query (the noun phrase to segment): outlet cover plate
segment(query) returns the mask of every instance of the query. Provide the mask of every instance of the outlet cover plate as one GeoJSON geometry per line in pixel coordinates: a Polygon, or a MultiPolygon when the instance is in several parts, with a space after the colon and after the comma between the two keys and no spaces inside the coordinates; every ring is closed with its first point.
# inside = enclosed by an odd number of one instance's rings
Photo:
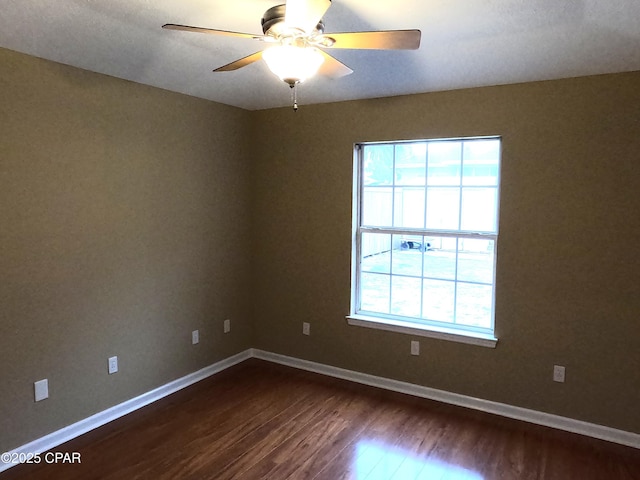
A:
{"type": "Polygon", "coordinates": [[[555,382],[564,383],[565,381],[565,368],[564,366],[554,365],[553,375],[553,379],[555,382]]]}
{"type": "Polygon", "coordinates": [[[38,402],[45,399],[49,397],[48,390],[48,379],[43,379],[34,383],[34,391],[35,401],[38,402]]]}
{"type": "Polygon", "coordinates": [[[108,372],[110,375],[118,372],[118,360],[117,356],[113,356],[108,359],[108,372]]]}

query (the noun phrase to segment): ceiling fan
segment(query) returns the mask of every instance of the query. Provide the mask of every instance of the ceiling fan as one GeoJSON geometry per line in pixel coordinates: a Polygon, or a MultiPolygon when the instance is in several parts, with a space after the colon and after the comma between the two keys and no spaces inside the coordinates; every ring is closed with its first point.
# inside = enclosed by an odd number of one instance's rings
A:
{"type": "Polygon", "coordinates": [[[332,33],[326,34],[322,17],[331,5],[331,0],[286,0],[286,4],[278,5],[267,10],[262,17],[262,25],[263,35],[258,35],[175,24],[165,24],[162,28],[167,29],[253,39],[268,44],[262,50],[213,70],[215,72],[226,72],[233,71],[264,59],[271,71],[292,88],[294,110],[298,110],[295,97],[295,86],[317,73],[332,78],[338,78],[354,73],[350,68],[321,49],[357,49],[402,50],[419,49],[421,34],[419,30],[401,30],[362,32],[332,33]]]}

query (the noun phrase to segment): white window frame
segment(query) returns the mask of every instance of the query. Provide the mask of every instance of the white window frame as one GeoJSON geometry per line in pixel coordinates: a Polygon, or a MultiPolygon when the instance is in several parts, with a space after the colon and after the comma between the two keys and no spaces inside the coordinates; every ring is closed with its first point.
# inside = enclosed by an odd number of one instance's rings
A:
{"type": "MultiPolygon", "coordinates": [[[[502,138],[498,136],[468,137],[406,141],[372,142],[364,142],[354,145],[353,220],[351,311],[346,320],[351,325],[401,333],[417,336],[428,337],[494,348],[498,341],[495,335],[495,280],[498,238],[498,227],[500,196],[501,151],[498,172],[496,219],[496,231],[491,233],[460,230],[448,230],[420,229],[401,227],[374,227],[361,225],[364,183],[363,178],[364,145],[395,145],[411,143],[454,141],[460,142],[487,139],[500,140],[500,146],[502,150],[502,138]],[[448,237],[494,240],[494,259],[492,285],[493,294],[490,329],[482,329],[420,319],[420,320],[380,313],[360,312],[361,241],[363,233],[374,233],[396,235],[420,235],[438,237],[448,237]]],[[[462,210],[462,201],[458,207],[462,210]]]]}

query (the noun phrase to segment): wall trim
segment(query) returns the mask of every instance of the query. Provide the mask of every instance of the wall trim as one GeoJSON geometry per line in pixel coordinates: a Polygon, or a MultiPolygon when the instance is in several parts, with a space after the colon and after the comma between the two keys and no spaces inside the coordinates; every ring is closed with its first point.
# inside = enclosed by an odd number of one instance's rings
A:
{"type": "Polygon", "coordinates": [[[526,422],[595,438],[635,448],[640,450],[640,434],[629,432],[587,422],[515,406],[436,389],[382,377],[367,374],[260,350],[252,349],[252,357],[308,371],[388,390],[468,408],[526,422]]]}
{"type": "MultiPolygon", "coordinates": [[[[10,454],[43,453],[84,434],[165,397],[246,360],[252,357],[252,351],[249,349],[215,363],[209,366],[168,383],[141,395],[114,406],[40,438],[19,447],[9,452],[10,454]]],[[[14,464],[7,464],[0,461],[0,473],[14,466],[14,464]]]]}
{"type": "MultiPolygon", "coordinates": [[[[251,348],[176,380],[63,428],[12,450],[9,454],[43,453],[132,412],[251,358],[255,358],[340,379],[476,410],[591,437],[635,448],[640,450],[640,434],[634,433],[560,416],[445,391],[314,362],[251,348]]],[[[15,465],[0,462],[0,473],[15,465]]]]}

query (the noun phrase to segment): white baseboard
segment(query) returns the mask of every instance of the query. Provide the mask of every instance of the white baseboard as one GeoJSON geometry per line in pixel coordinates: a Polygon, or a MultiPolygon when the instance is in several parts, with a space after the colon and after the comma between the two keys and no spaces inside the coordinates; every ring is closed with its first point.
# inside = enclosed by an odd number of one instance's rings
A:
{"type": "MultiPolygon", "coordinates": [[[[249,349],[240,353],[178,379],[146,393],[115,406],[12,450],[9,454],[43,453],[79,436],[119,418],[250,358],[255,358],[333,377],[371,386],[486,412],[535,424],[554,428],[640,449],[640,434],[625,431],[559,416],[435,389],[322,364],[255,349],[249,349]]],[[[0,473],[14,465],[0,462],[0,473]]]]}
{"type": "MultiPolygon", "coordinates": [[[[73,439],[154,402],[250,358],[252,354],[251,349],[240,353],[173,381],[139,396],[129,400],[40,438],[11,451],[10,454],[43,453],[73,439]]],[[[0,472],[8,469],[14,465],[0,462],[0,472]]]]}
{"type": "Polygon", "coordinates": [[[591,437],[635,448],[640,449],[640,434],[633,433],[565,417],[454,393],[348,370],[255,349],[251,350],[252,357],[288,366],[379,388],[397,392],[481,411],[531,423],[591,437]]]}

